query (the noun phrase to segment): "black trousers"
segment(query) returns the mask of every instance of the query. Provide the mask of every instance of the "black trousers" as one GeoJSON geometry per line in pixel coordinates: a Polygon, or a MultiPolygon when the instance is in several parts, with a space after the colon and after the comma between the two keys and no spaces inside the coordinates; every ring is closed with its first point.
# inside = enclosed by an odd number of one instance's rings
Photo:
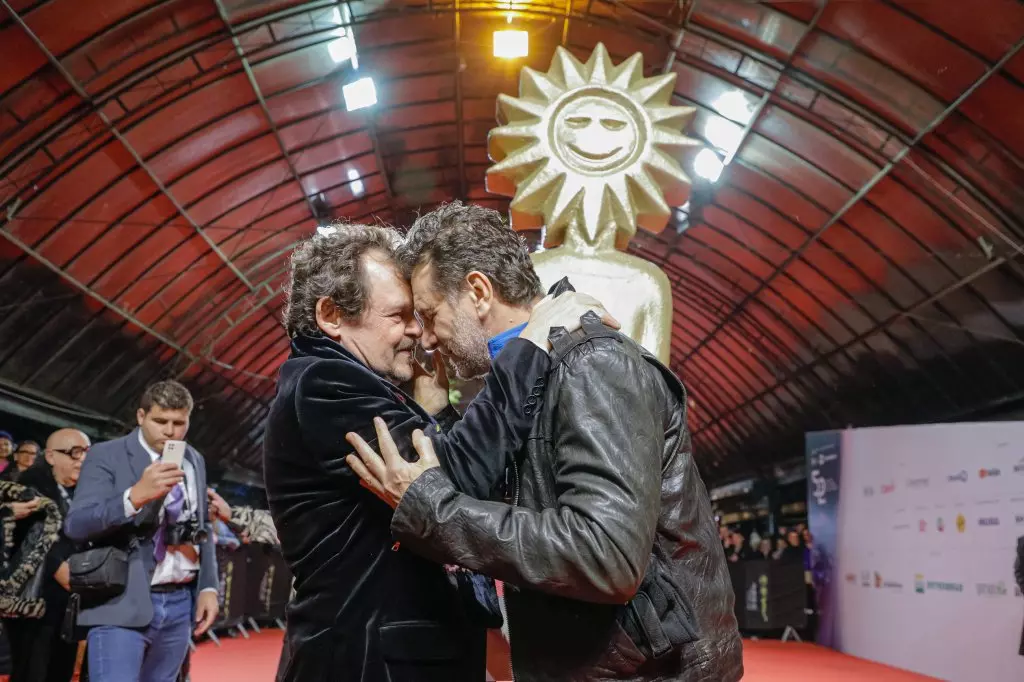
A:
{"type": "Polygon", "coordinates": [[[35,619],[3,619],[3,625],[9,641],[12,666],[10,682],[70,682],[73,676],[78,646],[77,642],[67,643],[61,637],[59,624],[51,624],[35,619]]]}

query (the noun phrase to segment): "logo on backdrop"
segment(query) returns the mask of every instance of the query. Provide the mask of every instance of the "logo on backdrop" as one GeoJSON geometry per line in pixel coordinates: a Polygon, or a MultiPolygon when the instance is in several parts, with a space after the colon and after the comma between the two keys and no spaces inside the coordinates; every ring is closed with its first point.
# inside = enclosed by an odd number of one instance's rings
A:
{"type": "Polygon", "coordinates": [[[829,493],[838,491],[838,487],[834,479],[828,477],[822,476],[818,469],[814,469],[811,473],[811,481],[814,487],[812,494],[819,506],[826,504],[826,497],[829,493]]]}
{"type": "Polygon", "coordinates": [[[924,519],[920,519],[922,520],[919,520],[919,532],[923,532],[922,533],[926,532],[927,528],[927,523],[924,519]]]}
{"type": "Polygon", "coordinates": [[[883,484],[880,486],[881,494],[885,495],[894,492],[895,488],[895,482],[891,482],[887,484],[883,484]]]}
{"type": "Polygon", "coordinates": [[[812,464],[816,463],[818,467],[823,467],[828,463],[835,461],[838,457],[837,453],[820,453],[811,455],[811,460],[812,464]]]}
{"type": "Polygon", "coordinates": [[[964,469],[954,474],[947,476],[947,480],[950,482],[961,482],[966,483],[968,479],[968,474],[964,469]]]}
{"type": "Polygon", "coordinates": [[[992,478],[997,477],[1001,475],[1000,469],[996,468],[989,468],[987,469],[983,468],[979,470],[978,475],[980,479],[992,478]]]}
{"type": "Polygon", "coordinates": [[[864,587],[870,587],[871,583],[871,573],[868,571],[861,571],[861,585],[864,587]]]}
{"type": "Polygon", "coordinates": [[[864,497],[873,497],[875,494],[875,490],[873,486],[865,486],[863,490],[864,497]]]}
{"type": "Polygon", "coordinates": [[[966,529],[966,520],[963,514],[958,514],[956,518],[956,522],[957,528],[958,533],[964,533],[966,529]]]}
{"type": "Polygon", "coordinates": [[[929,485],[930,479],[926,477],[921,478],[915,478],[907,479],[906,486],[911,489],[918,489],[927,488],[929,485]]]}
{"type": "Polygon", "coordinates": [[[936,581],[926,581],[923,574],[915,574],[915,592],[921,594],[927,591],[963,592],[963,584],[954,582],[936,581]]]}
{"type": "Polygon", "coordinates": [[[1019,461],[1013,468],[1014,473],[1020,474],[1024,474],[1024,456],[1019,461]]]}
{"type": "Polygon", "coordinates": [[[938,532],[944,532],[945,527],[944,525],[944,521],[942,517],[938,517],[937,521],[936,526],[938,532]]]}
{"type": "Polygon", "coordinates": [[[994,526],[998,526],[1000,522],[998,517],[981,517],[978,521],[978,526],[986,526],[990,527],[994,526]]]}
{"type": "Polygon", "coordinates": [[[908,523],[903,523],[899,524],[896,524],[892,526],[893,531],[894,530],[909,530],[910,528],[910,524],[908,523]]]}
{"type": "Polygon", "coordinates": [[[1015,515],[1015,524],[1018,525],[1024,525],[1024,514],[1018,514],[1020,513],[1016,514],[1015,515]]]}
{"type": "Polygon", "coordinates": [[[999,581],[998,583],[980,583],[976,584],[977,593],[979,596],[992,597],[999,597],[1006,596],[1008,593],[1007,587],[1003,581],[999,581]]]}
{"type": "Polygon", "coordinates": [[[902,591],[903,587],[903,584],[898,582],[884,579],[880,573],[874,571],[874,584],[876,589],[887,589],[893,591],[902,591]]]}
{"type": "Polygon", "coordinates": [[[851,584],[856,584],[856,580],[857,578],[855,573],[846,573],[845,576],[845,581],[851,584]]]}

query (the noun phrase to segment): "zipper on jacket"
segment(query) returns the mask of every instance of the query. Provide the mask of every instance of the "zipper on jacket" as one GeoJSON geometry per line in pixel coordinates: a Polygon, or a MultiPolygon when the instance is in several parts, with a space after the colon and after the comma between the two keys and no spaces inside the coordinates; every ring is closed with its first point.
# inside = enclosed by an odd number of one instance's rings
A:
{"type": "MultiPolygon", "coordinates": [[[[512,640],[511,621],[505,597],[505,591],[510,587],[504,583],[502,593],[499,597],[504,614],[508,636],[509,649],[510,655],[510,671],[512,682],[515,682],[515,673],[512,661],[511,640],[512,640]]],[[[511,458],[513,478],[513,488],[512,507],[518,506],[520,491],[520,480],[518,467],[515,455],[511,458]]]]}

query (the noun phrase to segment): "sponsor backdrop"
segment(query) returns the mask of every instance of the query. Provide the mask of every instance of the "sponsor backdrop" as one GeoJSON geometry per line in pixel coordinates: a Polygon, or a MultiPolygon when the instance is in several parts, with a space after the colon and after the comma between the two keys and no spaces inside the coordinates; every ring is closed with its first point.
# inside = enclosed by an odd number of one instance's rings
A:
{"type": "Polygon", "coordinates": [[[1024,421],[892,427],[816,433],[807,435],[809,523],[815,538],[814,576],[821,610],[822,643],[853,655],[957,682],[1019,682],[1024,679],[1024,657],[1018,655],[1024,621],[1024,602],[1013,580],[1016,537],[1024,534],[1024,421]]]}

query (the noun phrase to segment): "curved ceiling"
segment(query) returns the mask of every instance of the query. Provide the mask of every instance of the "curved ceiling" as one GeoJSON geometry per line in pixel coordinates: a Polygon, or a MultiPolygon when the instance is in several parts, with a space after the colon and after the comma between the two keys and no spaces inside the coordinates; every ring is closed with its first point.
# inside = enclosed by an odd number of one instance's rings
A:
{"type": "Polygon", "coordinates": [[[800,456],[803,431],[857,425],[966,418],[1020,397],[1024,382],[1024,190],[1024,5],[1014,0],[745,3],[716,0],[353,1],[219,0],[0,0],[0,378],[81,407],[128,421],[141,386],[161,375],[187,379],[200,401],[191,439],[220,464],[259,468],[261,426],[288,343],[280,321],[289,247],[329,217],[407,224],[416,210],[456,196],[505,210],[508,202],[485,192],[486,142],[499,92],[515,93],[522,64],[546,71],[554,46],[563,44],[584,58],[600,40],[618,61],[639,50],[650,73],[675,70],[677,99],[698,109],[689,135],[703,139],[727,164],[717,183],[700,183],[664,233],[637,235],[631,249],[665,268],[674,287],[673,366],[691,387],[691,422],[704,475],[717,483],[800,456]],[[491,56],[491,32],[505,26],[530,32],[530,57],[504,62],[491,56]],[[372,76],[380,102],[364,110],[346,111],[343,86],[372,76]]]}

